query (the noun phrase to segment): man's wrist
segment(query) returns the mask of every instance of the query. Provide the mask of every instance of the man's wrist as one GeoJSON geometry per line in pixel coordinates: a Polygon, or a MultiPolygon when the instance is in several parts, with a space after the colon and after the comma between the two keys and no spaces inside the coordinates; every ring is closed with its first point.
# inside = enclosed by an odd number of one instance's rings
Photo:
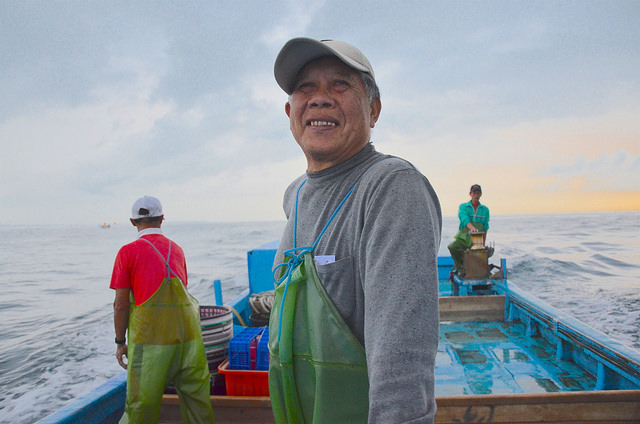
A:
{"type": "Polygon", "coordinates": [[[118,345],[122,345],[126,344],[126,338],[124,338],[120,340],[116,337],[115,339],[115,343],[118,345]]]}

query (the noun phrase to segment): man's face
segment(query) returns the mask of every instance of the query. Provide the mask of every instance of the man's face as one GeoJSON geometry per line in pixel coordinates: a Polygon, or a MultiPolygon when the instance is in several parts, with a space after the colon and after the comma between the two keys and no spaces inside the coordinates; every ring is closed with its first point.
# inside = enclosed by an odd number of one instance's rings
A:
{"type": "Polygon", "coordinates": [[[470,194],[472,202],[479,202],[481,195],[482,197],[482,192],[478,190],[473,190],[475,191],[471,191],[470,194]]]}
{"type": "Polygon", "coordinates": [[[381,109],[379,98],[370,103],[363,83],[358,73],[335,57],[323,57],[307,64],[300,72],[289,101],[285,106],[285,111],[290,120],[290,130],[305,154],[309,171],[316,172],[343,162],[357,153],[368,143],[370,136],[370,129],[374,127],[381,109]]]}

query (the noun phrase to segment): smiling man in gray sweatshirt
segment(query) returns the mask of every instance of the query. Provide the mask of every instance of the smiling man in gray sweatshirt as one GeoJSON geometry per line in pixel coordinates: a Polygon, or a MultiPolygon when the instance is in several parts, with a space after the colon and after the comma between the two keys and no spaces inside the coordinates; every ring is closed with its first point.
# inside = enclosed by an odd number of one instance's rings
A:
{"type": "Polygon", "coordinates": [[[270,390],[276,422],[341,423],[432,423],[435,415],[434,370],[439,331],[437,259],[442,223],[439,201],[429,181],[408,161],[377,152],[370,142],[371,131],[380,116],[381,101],[373,70],[367,58],[354,46],[338,41],[295,38],[284,45],[275,62],[275,76],[279,85],[289,96],[285,109],[293,136],[307,158],[307,172],[293,181],[286,191],[283,204],[287,222],[274,264],[280,266],[280,279],[270,323],[270,390]]]}

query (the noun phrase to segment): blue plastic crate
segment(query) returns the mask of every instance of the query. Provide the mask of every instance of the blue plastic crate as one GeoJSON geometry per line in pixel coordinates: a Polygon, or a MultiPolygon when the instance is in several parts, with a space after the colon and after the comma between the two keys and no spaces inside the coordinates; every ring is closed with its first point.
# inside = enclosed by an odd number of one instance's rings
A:
{"type": "Polygon", "coordinates": [[[256,327],[246,327],[237,335],[232,338],[229,344],[229,368],[233,370],[248,370],[255,369],[257,345],[258,339],[264,328],[256,327]]]}
{"type": "Polygon", "coordinates": [[[264,327],[264,330],[261,336],[260,340],[258,344],[257,357],[256,370],[269,370],[269,352],[268,348],[269,334],[269,327],[264,327]]]}

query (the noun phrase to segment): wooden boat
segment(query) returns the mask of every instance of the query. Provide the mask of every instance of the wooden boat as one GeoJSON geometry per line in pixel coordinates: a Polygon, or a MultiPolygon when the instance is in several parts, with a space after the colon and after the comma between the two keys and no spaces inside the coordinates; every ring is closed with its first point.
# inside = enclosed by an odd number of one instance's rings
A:
{"type": "MultiPolygon", "coordinates": [[[[438,258],[440,285],[440,340],[436,365],[436,397],[438,408],[435,423],[640,423],[640,353],[621,344],[545,303],[508,281],[505,260],[501,262],[501,279],[469,280],[450,275],[452,264],[451,258],[438,258]]],[[[88,395],[39,422],[41,423],[115,423],[122,414],[126,387],[126,377],[124,373],[115,377],[88,395]]],[[[271,269],[278,242],[272,242],[248,252],[249,287],[229,303],[245,323],[251,320],[249,295],[273,289],[271,269]]],[[[273,423],[269,397],[231,396],[210,396],[217,423],[273,423]]],[[[177,395],[165,394],[160,423],[179,423],[181,419],[177,395]]],[[[221,304],[219,291],[216,296],[221,304]]]]}

